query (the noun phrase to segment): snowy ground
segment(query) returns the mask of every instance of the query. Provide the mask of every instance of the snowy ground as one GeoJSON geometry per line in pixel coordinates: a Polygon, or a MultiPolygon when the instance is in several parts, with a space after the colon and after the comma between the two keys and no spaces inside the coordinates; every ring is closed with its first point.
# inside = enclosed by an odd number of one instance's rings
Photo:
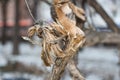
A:
{"type": "MultiPolygon", "coordinates": [[[[85,48],[80,52],[79,53],[78,64],[78,68],[84,73],[85,73],[86,80],[109,80],[109,76],[110,77],[114,78],[110,80],[120,80],[120,79],[119,75],[120,69],[117,63],[118,63],[118,56],[117,58],[118,53],[117,49],[112,48],[98,47],[87,47],[89,48],[85,48]]],[[[4,66],[7,65],[8,61],[17,61],[29,66],[32,65],[36,66],[41,69],[44,70],[50,71],[52,69],[48,68],[45,68],[44,65],[41,60],[40,57],[41,48],[38,46],[32,46],[29,44],[24,43],[20,44],[20,55],[16,56],[11,55],[12,51],[12,44],[13,43],[9,42],[4,46],[0,44],[0,66],[4,66]]],[[[18,76],[17,78],[21,77],[30,79],[31,80],[43,80],[43,78],[42,76],[38,76],[25,73],[24,74],[18,73],[12,73],[14,72],[6,73],[0,72],[0,78],[13,78],[17,76],[18,76]]],[[[66,78],[65,76],[63,80],[71,80],[69,76],[69,74],[68,73],[66,78]]],[[[23,80],[25,79],[20,79],[23,80]]]]}
{"type": "Polygon", "coordinates": [[[80,51],[79,58],[80,64],[78,64],[78,67],[82,70],[88,73],[86,77],[87,79],[88,80],[111,80],[108,78],[110,77],[114,79],[110,79],[112,80],[120,80],[119,71],[120,71],[120,67],[118,65],[118,54],[117,50],[112,48],[98,47],[91,47],[89,48],[85,48],[81,53],[80,51]]]}

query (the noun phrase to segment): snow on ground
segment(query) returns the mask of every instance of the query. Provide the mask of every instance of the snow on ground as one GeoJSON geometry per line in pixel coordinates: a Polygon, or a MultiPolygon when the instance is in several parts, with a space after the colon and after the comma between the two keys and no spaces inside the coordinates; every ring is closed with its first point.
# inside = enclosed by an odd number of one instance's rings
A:
{"type": "Polygon", "coordinates": [[[90,74],[92,75],[88,75],[86,78],[86,80],[104,80],[102,78],[94,74],[90,74]]]}
{"type": "Polygon", "coordinates": [[[90,61],[95,61],[93,60],[104,62],[109,62],[117,64],[118,63],[118,59],[117,54],[117,52],[118,54],[117,49],[112,48],[98,47],[86,47],[85,50],[84,48],[82,52],[79,52],[80,58],[80,59],[84,59],[90,61]]]}
{"type": "Polygon", "coordinates": [[[17,72],[11,73],[13,72],[8,72],[6,73],[2,73],[2,77],[0,77],[0,80],[44,80],[43,76],[38,76],[30,74],[25,73],[21,73],[23,74],[17,72]]]}
{"type": "MultiPolygon", "coordinates": [[[[31,66],[29,65],[35,66],[41,69],[43,68],[44,71],[45,68],[40,66],[44,66],[43,61],[42,62],[40,54],[41,52],[41,47],[36,45],[31,45],[31,43],[21,43],[19,47],[20,55],[12,55],[13,45],[11,42],[7,42],[6,45],[4,45],[0,44],[0,49],[1,47],[0,52],[0,66],[4,66],[7,65],[8,60],[11,61],[15,62],[14,61],[20,62],[26,65],[31,66]]],[[[49,72],[51,69],[52,68],[50,68],[46,68],[49,72]]]]}
{"type": "MultiPolygon", "coordinates": [[[[119,80],[120,76],[119,78],[119,72],[120,70],[118,64],[117,66],[118,60],[118,56],[117,58],[118,53],[117,49],[112,48],[98,47],[86,47],[88,48],[84,48],[80,53],[79,51],[79,55],[78,62],[79,62],[78,67],[81,71],[83,71],[88,74],[84,77],[86,77],[86,80],[103,80],[103,78],[107,76],[108,78],[110,75],[114,76],[114,79],[112,80],[119,80]]],[[[43,67],[44,65],[40,57],[40,54],[41,50],[40,46],[31,46],[30,44],[26,43],[24,43],[20,44],[20,52],[21,54],[17,56],[14,56],[10,53],[12,53],[12,44],[11,42],[7,42],[7,44],[3,46],[3,44],[2,46],[0,42],[0,66],[5,66],[7,64],[8,60],[13,61],[17,61],[29,66],[32,65],[36,66],[41,69],[44,70],[51,71],[51,68],[47,68],[43,67]]],[[[2,73],[2,76],[0,74],[0,77],[5,77],[8,76],[13,77],[12,75],[16,73],[2,73]]],[[[31,80],[42,80],[44,79],[39,79],[39,77],[37,77],[34,75],[32,76],[28,74],[24,74],[24,75],[28,75],[32,77],[31,80]]],[[[70,80],[69,74],[67,74],[67,76],[62,80],[70,80]]],[[[23,77],[23,75],[18,73],[18,76],[22,75],[23,77]]]]}
{"type": "Polygon", "coordinates": [[[78,65],[79,69],[83,71],[88,72],[87,77],[86,75],[87,80],[91,80],[91,77],[94,80],[103,80],[104,77],[105,79],[105,80],[112,76],[113,80],[120,80],[120,76],[119,75],[120,69],[118,65],[118,60],[119,60],[117,55],[118,55],[117,49],[112,48],[98,47],[89,47],[82,50],[84,51],[80,52],[79,53],[79,60],[78,58],[79,63],[78,65]],[[93,78],[98,78],[96,79],[93,78]]]}
{"type": "Polygon", "coordinates": [[[0,67],[7,65],[7,61],[5,57],[2,55],[0,55],[0,67]]]}

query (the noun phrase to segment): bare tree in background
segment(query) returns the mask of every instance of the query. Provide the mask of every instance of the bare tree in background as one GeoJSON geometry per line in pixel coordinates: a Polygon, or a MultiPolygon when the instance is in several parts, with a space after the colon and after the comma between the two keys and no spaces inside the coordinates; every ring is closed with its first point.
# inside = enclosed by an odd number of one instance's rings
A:
{"type": "Polygon", "coordinates": [[[7,30],[6,26],[6,22],[5,24],[6,20],[6,15],[7,13],[6,12],[8,0],[0,0],[2,4],[2,8],[3,12],[2,10],[3,14],[3,19],[4,25],[2,31],[2,44],[5,44],[6,38],[6,30],[7,32],[6,28],[7,30]]]}
{"type": "Polygon", "coordinates": [[[14,41],[13,48],[13,54],[15,55],[19,54],[19,0],[16,0],[16,24],[14,28],[14,35],[13,40],[14,38],[13,43],[14,41]]]}

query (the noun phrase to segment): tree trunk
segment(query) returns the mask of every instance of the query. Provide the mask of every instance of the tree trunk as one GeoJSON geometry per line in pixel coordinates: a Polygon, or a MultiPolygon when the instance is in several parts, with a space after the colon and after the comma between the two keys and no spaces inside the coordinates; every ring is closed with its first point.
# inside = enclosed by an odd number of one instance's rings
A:
{"type": "Polygon", "coordinates": [[[19,54],[19,38],[18,40],[19,36],[19,0],[16,0],[16,24],[14,28],[14,35],[13,40],[14,38],[14,43],[13,54],[15,55],[19,54]]]}
{"type": "Polygon", "coordinates": [[[120,32],[120,29],[118,27],[110,17],[101,6],[96,0],[88,0],[89,5],[91,5],[101,16],[105,21],[110,29],[115,32],[120,32]]]}
{"type": "Polygon", "coordinates": [[[9,1],[6,0],[4,1],[2,1],[2,6],[3,10],[2,8],[3,12],[3,18],[4,26],[2,28],[2,44],[5,44],[6,38],[6,15],[7,3],[9,1]]]}

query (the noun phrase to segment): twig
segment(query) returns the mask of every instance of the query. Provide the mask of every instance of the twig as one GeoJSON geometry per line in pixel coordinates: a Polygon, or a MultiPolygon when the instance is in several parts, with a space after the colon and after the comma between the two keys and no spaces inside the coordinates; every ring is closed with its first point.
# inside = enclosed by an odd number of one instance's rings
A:
{"type": "Polygon", "coordinates": [[[30,15],[32,18],[35,23],[36,21],[36,20],[32,13],[32,12],[27,1],[28,0],[25,0],[26,5],[30,15]]]}
{"type": "Polygon", "coordinates": [[[22,36],[23,39],[32,43],[33,44],[35,44],[41,46],[41,45],[42,44],[37,41],[35,41],[28,37],[22,36]]]}

